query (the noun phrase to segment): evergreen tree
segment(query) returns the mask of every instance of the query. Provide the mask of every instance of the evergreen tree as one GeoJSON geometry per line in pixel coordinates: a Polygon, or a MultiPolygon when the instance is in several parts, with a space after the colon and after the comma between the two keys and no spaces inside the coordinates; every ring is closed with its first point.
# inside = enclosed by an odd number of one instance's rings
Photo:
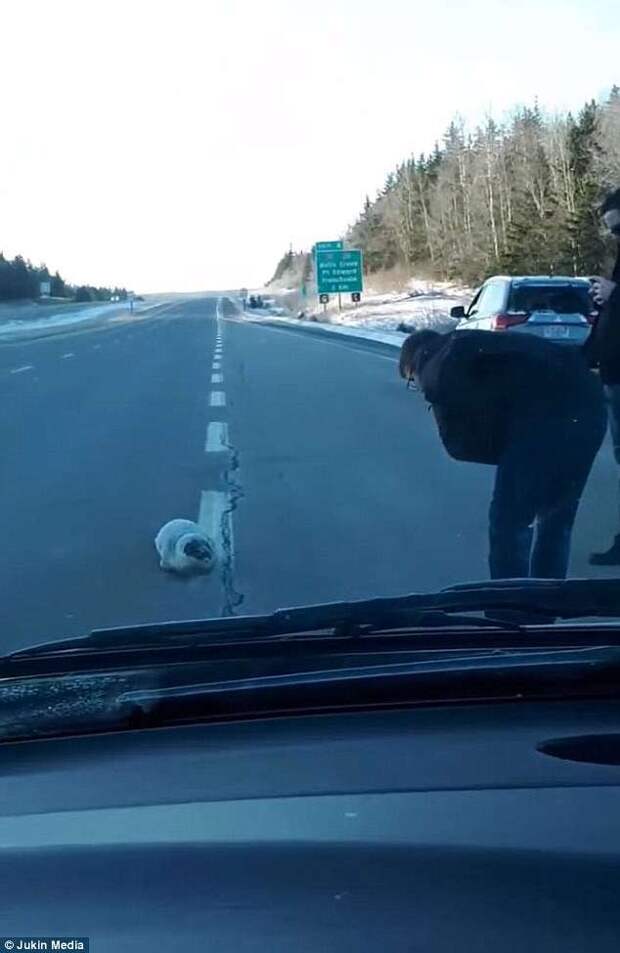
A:
{"type": "MultiPolygon", "coordinates": [[[[0,251],[0,301],[35,299],[40,297],[41,282],[50,282],[50,294],[54,297],[74,297],[75,301],[109,300],[112,294],[111,289],[106,287],[81,286],[75,289],[68,286],[57,270],[52,277],[46,265],[35,266],[19,254],[12,260],[8,260],[0,251]]],[[[127,296],[126,289],[114,289],[123,301],[127,296]]]]}
{"type": "Polygon", "coordinates": [[[574,274],[595,274],[601,271],[605,257],[605,245],[602,238],[597,213],[597,207],[600,196],[600,186],[596,177],[596,159],[600,152],[600,146],[598,142],[598,124],[599,112],[596,102],[590,102],[583,109],[576,120],[569,116],[569,134],[568,139],[570,167],[575,181],[575,207],[568,221],[566,250],[572,261],[574,274]]]}
{"type": "Polygon", "coordinates": [[[67,291],[65,283],[57,270],[51,278],[51,293],[52,297],[64,297],[67,295],[67,291]]]}
{"type": "MultiPolygon", "coordinates": [[[[389,268],[398,263],[410,270],[475,283],[501,270],[516,274],[581,274],[606,273],[612,243],[602,235],[597,208],[605,191],[620,187],[620,87],[614,86],[603,105],[589,102],[577,116],[546,117],[537,103],[516,111],[509,121],[501,125],[490,119],[471,136],[458,116],[449,126],[443,138],[430,155],[406,159],[387,175],[384,185],[373,200],[366,196],[361,213],[346,235],[350,246],[363,249],[366,274],[389,268]]],[[[287,271],[291,264],[290,252],[280,261],[276,274],[287,271]]]]}
{"type": "Polygon", "coordinates": [[[288,248],[290,249],[282,256],[277,265],[274,273],[268,284],[271,284],[281,279],[285,273],[291,269],[294,259],[292,248],[288,248]]]}

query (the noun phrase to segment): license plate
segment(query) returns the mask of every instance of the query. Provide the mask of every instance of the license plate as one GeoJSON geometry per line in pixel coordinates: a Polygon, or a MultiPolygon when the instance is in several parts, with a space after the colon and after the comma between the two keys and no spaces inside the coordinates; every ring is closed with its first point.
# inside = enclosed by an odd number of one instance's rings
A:
{"type": "Polygon", "coordinates": [[[568,338],[570,335],[570,329],[565,326],[550,326],[543,329],[544,335],[547,338],[557,339],[560,338],[568,338]]]}

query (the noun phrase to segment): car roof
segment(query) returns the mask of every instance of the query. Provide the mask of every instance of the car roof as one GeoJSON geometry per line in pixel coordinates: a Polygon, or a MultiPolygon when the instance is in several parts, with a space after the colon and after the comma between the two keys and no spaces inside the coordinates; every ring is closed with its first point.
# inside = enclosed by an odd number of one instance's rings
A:
{"type": "Polygon", "coordinates": [[[488,278],[485,282],[485,284],[491,281],[503,281],[518,285],[547,285],[551,286],[568,284],[578,287],[589,284],[589,279],[584,277],[566,276],[512,276],[498,275],[488,278]]]}

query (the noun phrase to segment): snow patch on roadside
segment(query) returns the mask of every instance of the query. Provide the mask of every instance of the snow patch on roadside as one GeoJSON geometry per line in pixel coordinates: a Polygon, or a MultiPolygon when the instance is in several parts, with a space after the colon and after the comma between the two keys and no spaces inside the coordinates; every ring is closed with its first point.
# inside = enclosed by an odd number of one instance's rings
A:
{"type": "Polygon", "coordinates": [[[285,289],[269,296],[276,299],[276,305],[263,310],[245,310],[244,318],[257,322],[283,323],[321,332],[344,334],[400,348],[407,334],[417,330],[435,330],[441,333],[447,333],[455,328],[457,320],[450,317],[450,309],[457,305],[467,305],[474,294],[474,290],[450,282],[433,282],[411,278],[405,290],[377,293],[370,288],[363,294],[362,302],[358,306],[351,305],[349,295],[342,311],[337,311],[337,299],[332,298],[326,312],[320,304],[303,311],[297,307],[300,297],[296,289],[285,289]]]}
{"type": "MultiPolygon", "coordinates": [[[[447,298],[443,295],[432,293],[421,293],[413,297],[400,293],[369,296],[356,308],[348,307],[341,312],[335,311],[329,312],[329,322],[335,325],[344,325],[387,330],[395,330],[402,326],[408,330],[431,329],[441,331],[454,327],[455,321],[450,316],[450,309],[461,301],[455,298],[447,298]]],[[[313,313],[321,320],[321,311],[317,310],[313,313]]]]}
{"type": "MultiPolygon", "coordinates": [[[[0,337],[9,337],[18,334],[72,326],[116,312],[126,316],[130,315],[129,307],[125,304],[113,303],[108,303],[100,305],[87,307],[77,310],[73,309],[69,312],[60,312],[30,319],[0,321],[0,337]]],[[[133,313],[135,317],[160,305],[153,304],[140,308],[136,308],[133,313]]]]}
{"type": "MultiPolygon", "coordinates": [[[[445,332],[453,329],[457,321],[449,316],[451,308],[457,305],[466,305],[474,295],[473,289],[447,282],[433,282],[411,278],[405,290],[376,294],[370,285],[362,297],[362,302],[356,306],[350,302],[350,296],[343,296],[343,311],[337,310],[337,299],[333,295],[326,311],[319,305],[312,304],[305,312],[304,320],[316,321],[336,326],[364,328],[370,330],[395,331],[401,328],[409,332],[416,330],[429,329],[445,332]]],[[[283,312],[292,316],[304,312],[303,306],[298,308],[299,297],[296,292],[287,290],[277,294],[278,302],[286,308],[271,308],[272,312],[283,312]]]]}
{"type": "Polygon", "coordinates": [[[59,313],[38,318],[17,320],[8,320],[0,324],[0,335],[7,336],[17,333],[67,326],[82,322],[87,319],[99,317],[108,312],[118,308],[118,304],[107,304],[77,311],[73,310],[69,313],[59,313]]]}

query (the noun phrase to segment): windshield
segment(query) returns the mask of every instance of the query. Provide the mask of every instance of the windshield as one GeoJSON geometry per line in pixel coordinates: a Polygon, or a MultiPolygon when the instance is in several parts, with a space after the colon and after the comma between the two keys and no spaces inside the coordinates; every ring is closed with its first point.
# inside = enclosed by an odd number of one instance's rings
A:
{"type": "Polygon", "coordinates": [[[1,653],[114,627],[271,613],[283,607],[428,593],[461,583],[509,580],[620,577],[620,264],[620,90],[615,85],[617,29],[582,5],[565,21],[538,4],[507,29],[501,4],[416,7],[394,0],[380,4],[320,0],[311,7],[276,0],[131,4],[14,3],[2,18],[3,148],[0,192],[1,653]],[[537,309],[584,316],[588,321],[522,320],[537,309]],[[595,53],[582,70],[584,30],[595,53]],[[524,70],[523,49],[545,68],[524,70]]]}

